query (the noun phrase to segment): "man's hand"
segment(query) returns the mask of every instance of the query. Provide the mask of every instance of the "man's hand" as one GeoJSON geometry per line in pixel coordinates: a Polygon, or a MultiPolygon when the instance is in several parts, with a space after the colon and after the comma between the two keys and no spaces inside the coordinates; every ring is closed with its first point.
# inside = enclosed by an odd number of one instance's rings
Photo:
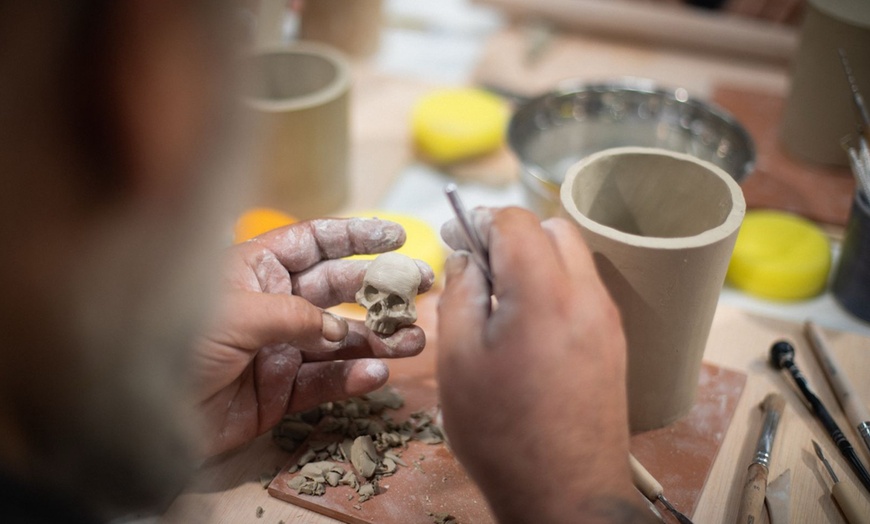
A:
{"type": "MultiPolygon", "coordinates": [[[[573,224],[557,218],[540,223],[531,213],[519,209],[477,210],[472,219],[489,251],[494,280],[491,291],[481,271],[463,250],[452,254],[446,265],[447,283],[439,307],[439,340],[438,375],[444,420],[451,447],[483,491],[502,522],[638,522],[648,517],[636,504],[641,500],[632,489],[628,465],[629,439],[626,392],[626,348],[618,312],[599,279],[591,255],[573,224]],[[491,305],[490,290],[498,305],[491,305]]],[[[442,229],[442,235],[453,248],[465,248],[455,220],[442,229]]]]}
{"type": "MultiPolygon", "coordinates": [[[[350,321],[324,312],[321,308],[355,301],[368,261],[335,260],[354,254],[387,252],[403,245],[406,235],[398,224],[377,220],[350,219],[305,221],[264,234],[229,250],[222,295],[213,325],[196,346],[194,356],[198,403],[207,420],[206,454],[214,454],[239,446],[273,427],[285,413],[306,410],[326,401],[341,399],[375,390],[386,382],[389,371],[380,358],[406,357],[419,353],[426,343],[423,331],[415,326],[403,328],[387,338],[374,334],[360,321],[350,321]]],[[[434,278],[430,267],[418,261],[422,277],[420,293],[430,289],[434,278]]]]}

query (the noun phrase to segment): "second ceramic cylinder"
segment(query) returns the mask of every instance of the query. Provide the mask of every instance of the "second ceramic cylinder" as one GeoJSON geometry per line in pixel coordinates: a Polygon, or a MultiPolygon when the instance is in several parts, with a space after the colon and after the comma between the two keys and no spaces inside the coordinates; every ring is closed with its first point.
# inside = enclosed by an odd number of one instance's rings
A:
{"type": "Polygon", "coordinates": [[[718,167],[690,156],[660,149],[627,147],[607,150],[591,155],[570,168],[561,189],[561,200],[564,209],[577,224],[592,253],[599,274],[620,311],[628,346],[628,386],[630,427],[635,432],[664,426],[687,414],[693,405],[704,351],[732,250],[745,212],[745,202],[740,188],[729,175],[718,167]]]}
{"type": "Polygon", "coordinates": [[[327,46],[311,43],[297,43],[290,47],[278,46],[260,48],[247,62],[251,85],[245,105],[252,110],[258,140],[255,146],[258,190],[257,204],[278,208],[300,218],[311,218],[339,210],[348,196],[349,114],[350,68],[344,56],[327,46]]]}

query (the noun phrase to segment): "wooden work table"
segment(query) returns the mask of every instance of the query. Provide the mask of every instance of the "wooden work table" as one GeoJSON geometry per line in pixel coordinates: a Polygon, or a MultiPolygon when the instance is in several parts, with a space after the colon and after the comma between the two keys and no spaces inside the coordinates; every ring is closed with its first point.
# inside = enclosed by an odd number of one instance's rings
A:
{"type": "MultiPolygon", "coordinates": [[[[813,453],[810,438],[821,443],[841,480],[858,483],[787,377],[767,366],[766,357],[771,343],[783,337],[793,340],[797,349],[797,364],[843,428],[849,427],[803,335],[800,324],[764,318],[748,312],[719,305],[705,355],[708,362],[747,374],[746,385],[693,517],[696,523],[734,522],[744,476],[762,423],[757,406],[768,392],[781,392],[788,403],[773,450],[771,480],[790,467],[792,472],[791,517],[794,522],[844,522],[829,496],[830,480],[813,453]]],[[[478,64],[474,80],[500,84],[512,90],[532,92],[552,83],[555,77],[578,77],[593,80],[630,75],[681,85],[702,96],[710,93],[713,86],[721,82],[782,94],[787,87],[787,65],[743,60],[728,56],[708,56],[671,48],[580,36],[567,43],[555,40],[550,53],[571,53],[578,56],[574,70],[559,70],[545,54],[537,66],[539,74],[522,79],[510,54],[523,52],[516,30],[506,29],[489,37],[502,51],[501,64],[488,61],[478,64]]],[[[353,93],[352,165],[353,195],[350,209],[374,208],[413,157],[407,121],[411,106],[419,96],[437,85],[431,82],[382,74],[371,61],[356,63],[353,93]]],[[[203,466],[192,483],[158,521],[168,523],[216,522],[237,523],[329,523],[337,521],[270,497],[259,482],[259,476],[285,464],[289,457],[264,436],[242,449],[211,460],[203,466]],[[258,506],[264,509],[261,519],[256,516],[258,506]]],[[[870,339],[855,334],[826,330],[833,351],[864,402],[870,404],[870,339]]],[[[433,367],[437,343],[435,338],[437,291],[419,300],[420,323],[431,342],[418,358],[433,367]]],[[[853,430],[846,433],[866,463],[870,458],[853,430]]],[[[405,373],[402,361],[390,363],[393,375],[405,373]]]]}

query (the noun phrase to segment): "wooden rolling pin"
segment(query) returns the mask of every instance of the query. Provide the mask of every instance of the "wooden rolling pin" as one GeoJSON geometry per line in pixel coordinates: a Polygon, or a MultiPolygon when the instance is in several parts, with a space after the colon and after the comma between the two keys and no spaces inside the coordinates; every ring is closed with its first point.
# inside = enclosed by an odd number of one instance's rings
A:
{"type": "Polygon", "coordinates": [[[793,28],[741,17],[680,7],[609,0],[537,0],[533,2],[526,0],[474,0],[479,3],[492,5],[514,16],[544,19],[569,29],[620,36],[693,49],[701,49],[746,57],[755,57],[782,63],[789,61],[797,48],[798,38],[797,31],[793,28]]]}

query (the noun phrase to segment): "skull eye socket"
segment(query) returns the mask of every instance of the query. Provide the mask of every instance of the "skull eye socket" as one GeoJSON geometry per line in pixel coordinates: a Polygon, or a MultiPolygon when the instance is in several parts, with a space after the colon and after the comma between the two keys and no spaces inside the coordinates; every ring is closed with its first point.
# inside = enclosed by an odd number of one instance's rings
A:
{"type": "Polygon", "coordinates": [[[370,285],[366,285],[364,292],[364,295],[367,300],[371,302],[376,300],[377,296],[379,292],[376,288],[370,285]]]}
{"type": "Polygon", "coordinates": [[[402,298],[395,294],[390,294],[385,300],[385,306],[389,309],[393,310],[402,308],[405,306],[405,302],[402,298]]]}

